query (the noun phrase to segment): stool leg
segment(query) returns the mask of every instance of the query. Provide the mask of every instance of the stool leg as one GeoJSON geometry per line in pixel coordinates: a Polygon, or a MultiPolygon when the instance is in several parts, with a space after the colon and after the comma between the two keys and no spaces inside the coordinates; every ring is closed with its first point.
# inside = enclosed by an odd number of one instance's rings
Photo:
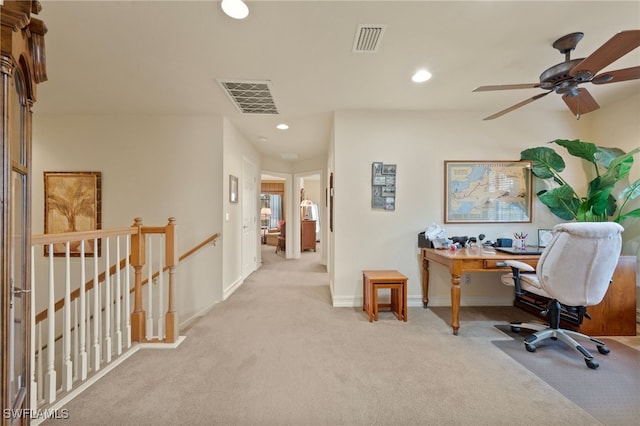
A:
{"type": "Polygon", "coordinates": [[[373,302],[372,300],[373,309],[373,313],[374,321],[378,321],[378,290],[376,286],[372,284],[372,296],[373,302]]]}
{"type": "Polygon", "coordinates": [[[401,297],[401,293],[398,288],[393,288],[392,291],[392,295],[393,305],[392,309],[396,314],[398,320],[402,320],[402,310],[401,297]]]}
{"type": "Polygon", "coordinates": [[[403,313],[403,319],[406,323],[408,319],[407,314],[408,314],[407,303],[407,284],[406,280],[403,284],[402,288],[402,292],[403,304],[402,303],[403,309],[402,307],[403,313]]]}
{"type": "Polygon", "coordinates": [[[369,318],[369,322],[373,322],[372,309],[372,288],[373,286],[370,280],[363,280],[363,285],[364,297],[363,308],[367,313],[369,318]]]}

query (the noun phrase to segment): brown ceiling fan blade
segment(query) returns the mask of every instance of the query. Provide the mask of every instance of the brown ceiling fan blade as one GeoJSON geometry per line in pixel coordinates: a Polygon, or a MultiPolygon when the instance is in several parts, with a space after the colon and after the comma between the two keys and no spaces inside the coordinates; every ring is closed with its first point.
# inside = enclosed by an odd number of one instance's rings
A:
{"type": "Polygon", "coordinates": [[[639,46],[640,46],[640,30],[626,30],[618,33],[572,69],[569,74],[573,77],[584,75],[585,80],[594,75],[607,66],[639,46]]]}
{"type": "Polygon", "coordinates": [[[580,88],[578,91],[578,95],[574,96],[571,96],[568,94],[563,95],[562,98],[575,116],[578,117],[581,115],[594,111],[600,107],[596,101],[586,89],[580,88]]]}
{"type": "Polygon", "coordinates": [[[516,84],[500,85],[496,85],[480,86],[473,90],[473,92],[487,91],[504,90],[520,89],[535,88],[541,87],[541,83],[532,83],[530,84],[516,84]]]}
{"type": "Polygon", "coordinates": [[[526,105],[530,103],[547,95],[553,92],[550,91],[536,95],[521,102],[485,118],[482,120],[491,120],[499,117],[507,113],[526,105]]]}
{"type": "Polygon", "coordinates": [[[594,84],[603,84],[612,83],[637,79],[640,79],[640,65],[635,67],[621,69],[613,71],[605,72],[594,77],[591,82],[594,84]]]}

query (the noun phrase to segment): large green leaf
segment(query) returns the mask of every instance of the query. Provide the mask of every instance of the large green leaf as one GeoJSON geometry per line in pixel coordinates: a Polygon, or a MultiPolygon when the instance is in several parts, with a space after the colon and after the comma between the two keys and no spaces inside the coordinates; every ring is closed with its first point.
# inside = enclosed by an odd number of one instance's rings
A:
{"type": "Polygon", "coordinates": [[[567,185],[564,185],[550,190],[539,196],[540,201],[548,207],[553,214],[565,220],[576,220],[581,201],[576,196],[572,188],[567,185]]]}
{"type": "Polygon", "coordinates": [[[611,148],[598,146],[598,152],[595,154],[597,163],[604,168],[608,168],[613,160],[618,157],[625,154],[625,152],[618,148],[611,148]]]}
{"type": "Polygon", "coordinates": [[[556,153],[553,149],[546,147],[537,147],[524,150],[521,153],[521,160],[528,160],[532,161],[532,171],[535,176],[542,179],[555,178],[555,172],[559,172],[563,171],[565,167],[565,163],[562,157],[556,153]]]}
{"type": "Polygon", "coordinates": [[[640,208],[638,208],[626,213],[615,219],[615,222],[621,223],[624,220],[628,218],[634,217],[635,218],[640,218],[640,208]]]}
{"type": "Polygon", "coordinates": [[[637,148],[627,153],[619,156],[612,160],[605,174],[610,174],[615,180],[620,180],[624,178],[628,175],[633,164],[633,157],[636,153],[640,152],[640,148],[637,148]]]}
{"type": "Polygon", "coordinates": [[[584,202],[586,209],[595,215],[607,217],[613,215],[617,207],[615,198],[610,194],[614,186],[609,186],[593,191],[590,190],[588,196],[584,202]]]}
{"type": "Polygon", "coordinates": [[[625,200],[633,200],[640,196],[640,179],[639,179],[634,182],[625,188],[624,189],[621,193],[619,198],[625,200]]]}
{"type": "Polygon", "coordinates": [[[551,142],[551,143],[555,143],[566,148],[568,152],[572,155],[586,160],[594,164],[595,164],[596,158],[595,154],[598,152],[598,148],[595,144],[588,142],[584,142],[578,139],[574,140],[568,140],[558,139],[551,142]]]}

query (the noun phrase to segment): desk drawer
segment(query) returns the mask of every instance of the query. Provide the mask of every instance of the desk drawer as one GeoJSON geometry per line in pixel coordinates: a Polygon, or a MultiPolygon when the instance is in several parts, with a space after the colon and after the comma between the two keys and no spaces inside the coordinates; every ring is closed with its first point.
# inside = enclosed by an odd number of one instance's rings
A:
{"type": "MultiPolygon", "coordinates": [[[[483,269],[501,270],[505,269],[510,271],[510,266],[507,266],[504,259],[485,259],[483,262],[483,269]]],[[[516,259],[513,259],[525,263],[535,268],[537,266],[538,258],[533,259],[529,258],[520,258],[516,259]]]]}
{"type": "Polygon", "coordinates": [[[484,261],[484,266],[483,264],[484,269],[506,269],[510,270],[510,268],[505,262],[505,260],[487,259],[485,260],[484,261]]]}

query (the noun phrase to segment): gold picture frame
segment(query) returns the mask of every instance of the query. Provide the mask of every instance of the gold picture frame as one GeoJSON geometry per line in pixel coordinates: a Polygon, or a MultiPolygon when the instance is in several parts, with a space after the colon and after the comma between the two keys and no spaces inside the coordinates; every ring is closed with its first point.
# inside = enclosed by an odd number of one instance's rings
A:
{"type": "MultiPolygon", "coordinates": [[[[44,226],[46,234],[69,232],[89,231],[101,229],[101,172],[63,172],[49,171],[44,173],[44,226]]],[[[53,244],[53,256],[65,256],[66,250],[65,243],[53,244]]],[[[70,256],[80,256],[80,241],[70,242],[70,256]]],[[[93,256],[95,252],[95,246],[85,244],[84,251],[86,256],[93,256]]],[[[44,251],[45,256],[49,256],[49,246],[45,244],[44,251]]],[[[98,240],[98,256],[100,256],[101,244],[98,240]]]]}
{"type": "Polygon", "coordinates": [[[444,161],[444,223],[532,223],[532,176],[531,169],[532,165],[530,161],[473,161],[444,161]]]}

